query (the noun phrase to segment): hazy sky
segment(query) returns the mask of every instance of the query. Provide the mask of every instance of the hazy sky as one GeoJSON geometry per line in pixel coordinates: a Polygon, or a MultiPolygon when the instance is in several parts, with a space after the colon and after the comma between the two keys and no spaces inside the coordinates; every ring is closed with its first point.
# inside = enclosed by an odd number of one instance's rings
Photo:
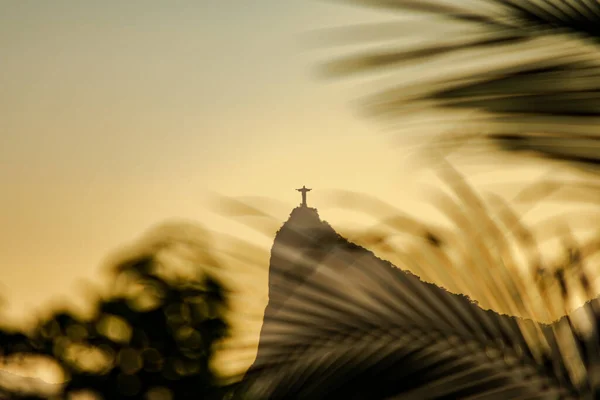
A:
{"type": "MultiPolygon", "coordinates": [[[[394,147],[379,125],[356,114],[350,102],[365,92],[363,81],[334,82],[316,79],[315,67],[332,57],[332,52],[308,48],[307,33],[318,29],[391,18],[389,14],[314,0],[190,1],[57,1],[0,0],[0,183],[3,188],[0,203],[0,288],[14,316],[31,310],[60,295],[70,296],[80,278],[94,279],[106,257],[160,222],[176,219],[196,221],[214,230],[252,237],[250,231],[213,213],[207,205],[207,194],[215,192],[229,196],[262,196],[277,202],[269,209],[282,223],[301,199],[295,188],[305,185],[314,189],[308,196],[309,205],[319,208],[321,217],[337,228],[354,216],[327,208],[327,189],[342,189],[372,194],[415,214],[427,216],[418,193],[422,175],[406,162],[411,149],[394,147]]],[[[408,73],[399,79],[411,80],[408,73]]],[[[490,172],[478,169],[479,176],[490,172]]]]}
{"type": "MultiPolygon", "coordinates": [[[[315,188],[308,198],[319,208],[319,190],[333,188],[373,192],[381,197],[400,199],[409,192],[398,174],[402,159],[371,123],[356,116],[349,105],[351,87],[315,80],[313,69],[324,57],[303,47],[302,33],[364,19],[369,12],[307,0],[209,1],[20,1],[0,0],[0,183],[3,188],[0,203],[0,283],[13,313],[19,313],[72,290],[80,277],[96,277],[101,262],[109,253],[144,233],[147,228],[168,219],[192,219],[217,230],[229,231],[232,226],[206,209],[205,194],[212,191],[231,196],[265,196],[284,203],[278,214],[284,219],[301,198],[293,189],[304,185],[315,188]]],[[[322,211],[322,217],[335,223],[335,215],[322,211]]]]}

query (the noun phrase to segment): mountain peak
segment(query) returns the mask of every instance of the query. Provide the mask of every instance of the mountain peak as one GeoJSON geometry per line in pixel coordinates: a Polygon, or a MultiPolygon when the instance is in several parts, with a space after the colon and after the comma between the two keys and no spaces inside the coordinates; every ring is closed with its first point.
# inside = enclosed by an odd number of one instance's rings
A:
{"type": "Polygon", "coordinates": [[[274,241],[273,248],[278,247],[281,245],[290,244],[296,247],[304,247],[313,244],[314,240],[320,238],[324,235],[336,234],[329,224],[321,220],[317,209],[304,206],[300,206],[293,209],[287,221],[282,226],[277,233],[274,241]]]}
{"type": "Polygon", "coordinates": [[[315,208],[304,206],[299,206],[293,209],[288,219],[284,225],[292,225],[302,227],[318,226],[322,223],[317,209],[315,208]]]}
{"type": "MultiPolygon", "coordinates": [[[[340,235],[326,222],[320,219],[317,209],[303,205],[292,210],[290,216],[277,233],[271,251],[269,270],[269,300],[265,310],[256,359],[245,376],[253,376],[247,383],[258,398],[287,398],[285,393],[302,393],[311,398],[322,398],[302,379],[296,382],[299,386],[290,386],[288,377],[296,371],[312,370],[315,378],[332,373],[322,359],[331,358],[330,363],[339,363],[338,357],[345,357],[343,352],[368,352],[373,340],[385,348],[383,342],[389,339],[391,348],[404,340],[413,341],[415,346],[424,340],[431,341],[428,345],[439,345],[438,336],[446,335],[457,340],[482,340],[488,343],[495,343],[511,336],[510,345],[523,349],[528,348],[528,344],[521,332],[520,325],[529,330],[533,329],[533,322],[500,315],[490,310],[483,310],[466,296],[453,294],[435,285],[421,281],[419,277],[378,258],[370,251],[352,243],[340,235]],[[473,334],[467,327],[478,324],[483,328],[473,334]],[[377,332],[391,334],[378,337],[377,332]]],[[[342,386],[320,395],[334,397],[331,393],[345,397],[362,393],[362,398],[373,398],[375,391],[388,398],[399,386],[416,387],[421,383],[413,379],[399,380],[376,376],[367,359],[362,363],[354,363],[351,375],[355,377],[342,386]]],[[[412,366],[410,358],[402,359],[399,353],[396,373],[412,366]]],[[[334,382],[348,378],[341,367],[329,380],[334,382]]],[[[460,351],[460,347],[448,342],[448,352],[460,351]]]]}

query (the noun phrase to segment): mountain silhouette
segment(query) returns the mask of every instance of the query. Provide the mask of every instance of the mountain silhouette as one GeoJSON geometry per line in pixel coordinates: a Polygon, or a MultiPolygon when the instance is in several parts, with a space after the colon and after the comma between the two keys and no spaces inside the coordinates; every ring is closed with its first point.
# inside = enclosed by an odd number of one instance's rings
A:
{"type": "MultiPolygon", "coordinates": [[[[294,209],[275,237],[271,252],[269,271],[269,300],[265,310],[256,359],[247,372],[239,391],[250,398],[273,399],[322,399],[329,398],[368,399],[399,398],[405,399],[458,398],[487,394],[484,398],[555,398],[580,393],[569,377],[568,366],[561,361],[565,351],[559,344],[555,331],[571,320],[565,317],[551,326],[486,310],[466,296],[449,292],[379,258],[370,251],[347,240],[320,218],[317,209],[302,205],[294,209]]],[[[593,306],[588,303],[582,310],[593,306]]]]}

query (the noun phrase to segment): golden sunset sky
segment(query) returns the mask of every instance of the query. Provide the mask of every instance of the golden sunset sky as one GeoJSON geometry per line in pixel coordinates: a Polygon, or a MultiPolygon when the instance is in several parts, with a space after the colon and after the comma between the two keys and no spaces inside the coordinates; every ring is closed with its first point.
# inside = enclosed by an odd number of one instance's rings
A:
{"type": "Polygon", "coordinates": [[[282,203],[283,207],[271,210],[284,221],[301,196],[292,189],[306,185],[315,189],[308,196],[317,208],[324,189],[338,188],[370,192],[382,196],[403,197],[397,177],[402,167],[398,153],[369,123],[356,116],[349,105],[348,85],[332,85],[314,78],[313,68],[324,58],[306,47],[305,34],[313,30],[360,21],[370,12],[312,1],[261,0],[256,2],[220,1],[0,1],[0,165],[1,203],[0,212],[0,287],[11,317],[42,307],[50,299],[71,297],[81,278],[95,280],[105,257],[142,234],[149,228],[168,219],[194,220],[216,231],[239,232],[239,226],[215,214],[206,206],[206,196],[213,191],[228,196],[263,196],[282,203]]]}
{"type": "Polygon", "coordinates": [[[80,279],[97,280],[105,257],[165,220],[192,220],[217,231],[250,237],[239,225],[215,214],[206,203],[210,192],[235,197],[260,196],[277,203],[269,210],[283,223],[300,199],[295,187],[310,186],[309,205],[319,208],[321,217],[337,227],[349,219],[348,214],[327,208],[327,189],[341,189],[368,193],[417,214],[422,211],[418,190],[421,173],[408,164],[411,147],[400,148],[373,122],[360,117],[350,103],[362,93],[363,82],[333,83],[315,78],[315,67],[332,56],[308,45],[307,34],[314,30],[390,18],[374,11],[309,0],[209,1],[39,1],[0,1],[0,183],[3,189],[0,204],[0,287],[11,317],[27,315],[58,297],[68,299],[80,292],[80,279]]]}

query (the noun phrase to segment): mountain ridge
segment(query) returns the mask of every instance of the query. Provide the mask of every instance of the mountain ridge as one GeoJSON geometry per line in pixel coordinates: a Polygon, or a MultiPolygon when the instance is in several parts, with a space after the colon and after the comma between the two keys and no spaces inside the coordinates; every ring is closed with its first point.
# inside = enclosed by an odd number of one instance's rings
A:
{"type": "MultiPolygon", "coordinates": [[[[569,389],[565,383],[566,369],[552,361],[559,351],[550,325],[481,308],[478,302],[463,294],[453,293],[442,287],[421,280],[418,276],[376,256],[373,252],[344,238],[326,221],[321,220],[317,209],[301,206],[293,209],[288,219],[276,233],[271,252],[269,268],[269,298],[265,311],[256,358],[246,374],[245,382],[250,385],[249,392],[263,399],[296,398],[328,398],[332,396],[359,396],[354,398],[370,398],[375,386],[380,396],[392,396],[401,384],[417,398],[424,395],[425,377],[417,374],[399,382],[394,375],[376,377],[377,363],[363,362],[350,368],[351,360],[336,372],[328,372],[319,359],[323,357],[348,357],[357,348],[370,345],[360,336],[372,337],[372,344],[380,340],[373,332],[392,332],[393,338],[385,345],[394,349],[398,342],[406,341],[408,347],[415,346],[421,351],[428,346],[440,346],[439,339],[446,338],[465,344],[489,343],[515,358],[520,357],[528,368],[535,370],[540,361],[530,348],[531,338],[524,335],[523,330],[533,334],[538,329],[542,338],[547,341],[549,349],[540,367],[554,369],[546,385],[557,390],[557,394],[569,389]],[[329,374],[328,393],[320,393],[325,385],[311,382],[321,382],[323,374],[329,374]],[[309,370],[299,382],[292,379],[294,373],[309,370]],[[340,353],[341,342],[351,346],[340,353]],[[561,382],[552,383],[555,374],[561,382]]],[[[534,389],[524,384],[519,386],[519,374],[508,379],[519,395],[535,393],[534,389]]],[[[419,362],[409,358],[394,360],[405,369],[414,367],[419,362]]],[[[489,351],[484,348],[477,353],[479,357],[489,351]]],[[[450,346],[445,352],[458,351],[450,346]]],[[[454,354],[457,361],[461,354],[454,354]]]]}

